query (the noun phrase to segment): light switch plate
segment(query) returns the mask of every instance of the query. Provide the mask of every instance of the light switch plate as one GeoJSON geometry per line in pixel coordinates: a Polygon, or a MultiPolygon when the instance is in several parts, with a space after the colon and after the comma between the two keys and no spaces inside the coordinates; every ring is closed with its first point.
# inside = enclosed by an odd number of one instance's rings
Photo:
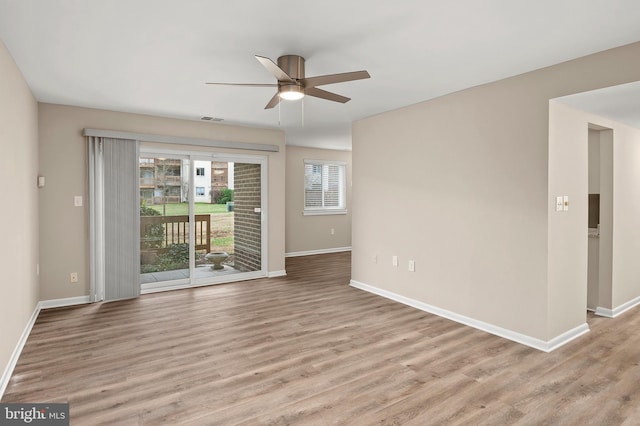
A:
{"type": "Polygon", "coordinates": [[[563,197],[561,196],[557,196],[556,199],[556,211],[563,211],[564,205],[563,197]]]}
{"type": "Polygon", "coordinates": [[[83,201],[82,196],[74,196],[74,206],[77,207],[81,207],[83,205],[83,201]]]}

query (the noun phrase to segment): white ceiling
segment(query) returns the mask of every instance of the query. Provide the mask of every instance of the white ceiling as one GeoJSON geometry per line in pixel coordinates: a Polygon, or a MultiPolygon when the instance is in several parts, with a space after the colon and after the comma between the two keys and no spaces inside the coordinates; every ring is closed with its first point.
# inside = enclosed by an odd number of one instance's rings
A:
{"type": "Polygon", "coordinates": [[[640,128],[640,82],[635,82],[602,89],[557,98],[557,100],[580,110],[592,113],[599,116],[609,118],[636,128],[640,128]]]}
{"type": "Polygon", "coordinates": [[[288,144],[350,150],[350,130],[352,121],[470,87],[640,40],[640,0],[408,0],[404,1],[338,0],[307,1],[259,0],[0,0],[0,36],[24,75],[38,101],[197,120],[202,116],[220,117],[226,123],[285,129],[288,144]],[[309,97],[268,110],[263,109],[275,91],[271,88],[205,86],[206,81],[224,82],[271,83],[275,80],[254,58],[255,53],[275,59],[284,53],[305,56],[307,76],[367,69],[373,78],[321,87],[352,98],[350,102],[342,104],[309,97]]]}

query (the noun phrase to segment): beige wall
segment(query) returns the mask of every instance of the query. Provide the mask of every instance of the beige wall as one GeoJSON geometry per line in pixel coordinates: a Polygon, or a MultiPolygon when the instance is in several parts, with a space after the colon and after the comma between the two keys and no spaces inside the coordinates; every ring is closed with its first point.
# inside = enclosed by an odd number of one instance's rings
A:
{"type": "Polygon", "coordinates": [[[286,153],[287,174],[286,191],[286,254],[298,254],[328,251],[335,249],[351,248],[351,151],[316,149],[292,146],[287,146],[286,153]],[[342,161],[346,163],[346,189],[347,215],[303,216],[304,200],[304,159],[342,161]],[[335,229],[332,236],[330,230],[335,229]]]}
{"type": "MultiPolygon", "coordinates": [[[[273,272],[284,270],[284,217],[285,157],[284,134],[280,131],[156,117],[92,109],[46,104],[39,104],[39,123],[41,171],[47,178],[47,186],[40,194],[41,213],[40,217],[41,299],[46,300],[89,295],[88,216],[88,175],[86,143],[82,133],[83,128],[90,128],[241,142],[275,144],[280,147],[279,153],[268,153],[269,187],[269,221],[268,225],[269,253],[268,271],[273,272]],[[73,207],[74,195],[83,195],[85,207],[73,207]],[[69,272],[78,272],[79,280],[77,284],[69,284],[69,272]]],[[[241,154],[257,154],[239,150],[215,150],[219,152],[231,152],[241,154]]],[[[193,150],[203,150],[200,146],[193,150]]]]}
{"type": "Polygon", "coordinates": [[[3,229],[0,241],[0,268],[2,275],[0,282],[0,372],[4,370],[38,302],[38,277],[36,271],[38,260],[38,191],[36,183],[38,173],[37,128],[37,104],[19,70],[2,42],[0,40],[0,179],[3,183],[2,197],[4,206],[0,210],[0,223],[3,229]]]}
{"type": "Polygon", "coordinates": [[[601,145],[600,156],[606,160],[601,163],[600,190],[601,195],[600,266],[600,289],[597,306],[611,311],[630,301],[640,297],[640,264],[638,260],[640,256],[640,130],[608,119],[581,111],[553,100],[550,104],[550,146],[558,146],[552,152],[555,158],[549,158],[574,173],[549,173],[550,188],[561,188],[570,195],[571,205],[569,212],[557,213],[551,209],[549,213],[550,266],[549,279],[550,289],[563,288],[566,295],[556,298],[558,305],[551,312],[557,320],[552,324],[561,324],[560,319],[573,315],[576,321],[584,310],[583,300],[586,296],[586,284],[587,258],[585,254],[587,243],[583,230],[587,228],[587,199],[583,195],[589,190],[588,169],[588,140],[593,138],[593,131],[586,131],[590,123],[612,130],[598,131],[601,145]],[[604,266],[603,261],[606,255],[609,259],[604,266]],[[601,209],[609,203],[609,208],[601,209]]]}
{"type": "Polygon", "coordinates": [[[640,297],[640,239],[640,130],[618,125],[613,125],[613,227],[612,282],[612,309],[616,309],[625,303],[640,297]]]}
{"type": "MultiPolygon", "coordinates": [[[[356,122],[353,128],[353,225],[352,279],[450,312],[547,342],[560,334],[584,324],[586,301],[581,299],[582,313],[562,312],[569,299],[575,297],[575,291],[548,277],[551,270],[558,267],[549,260],[562,247],[563,241],[548,242],[550,194],[563,193],[564,188],[551,187],[548,176],[552,173],[564,176],[575,172],[555,163],[549,151],[549,98],[640,80],[640,42],[551,67],[463,91],[356,122]],[[394,214],[392,218],[376,207],[379,193],[394,194],[394,214]],[[406,270],[409,259],[416,261],[416,272],[406,270]],[[399,267],[391,266],[392,255],[399,256],[399,267]]],[[[586,215],[579,231],[584,238],[586,255],[586,215]]],[[[585,146],[584,192],[587,183],[585,146]]],[[[571,232],[578,232],[579,224],[571,225],[571,232]]]]}
{"type": "MultiPolygon", "coordinates": [[[[588,136],[588,190],[590,194],[600,194],[600,130],[588,129],[588,136]]],[[[549,114],[552,114],[551,110],[549,114]]]]}

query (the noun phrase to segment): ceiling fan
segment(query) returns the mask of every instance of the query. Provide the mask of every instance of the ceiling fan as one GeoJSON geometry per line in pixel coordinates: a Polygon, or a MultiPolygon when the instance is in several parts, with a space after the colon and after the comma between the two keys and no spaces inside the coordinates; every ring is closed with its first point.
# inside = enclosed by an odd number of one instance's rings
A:
{"type": "Polygon", "coordinates": [[[348,102],[350,98],[320,89],[317,86],[370,78],[368,71],[359,71],[311,77],[305,77],[305,59],[297,55],[288,55],[280,56],[275,64],[270,58],[255,55],[256,59],[269,71],[276,77],[278,83],[268,84],[218,83],[205,83],[213,85],[227,85],[257,87],[277,87],[277,92],[266,105],[265,109],[274,108],[282,99],[291,100],[301,99],[306,95],[342,103],[348,102]]]}

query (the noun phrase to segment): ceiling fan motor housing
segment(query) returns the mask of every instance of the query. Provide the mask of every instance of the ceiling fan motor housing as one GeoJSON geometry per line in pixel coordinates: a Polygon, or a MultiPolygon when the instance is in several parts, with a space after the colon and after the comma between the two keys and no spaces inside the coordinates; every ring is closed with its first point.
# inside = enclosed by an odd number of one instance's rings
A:
{"type": "Polygon", "coordinates": [[[277,65],[290,77],[294,80],[293,82],[285,81],[279,81],[278,84],[279,88],[278,93],[282,99],[293,100],[301,99],[304,95],[304,89],[302,84],[299,80],[305,78],[305,60],[303,57],[295,55],[286,55],[278,57],[277,61],[277,65]]]}
{"type": "Polygon", "coordinates": [[[305,60],[303,57],[296,55],[286,55],[280,56],[277,60],[277,64],[279,68],[286,72],[291,78],[297,80],[305,78],[305,60]]]}

